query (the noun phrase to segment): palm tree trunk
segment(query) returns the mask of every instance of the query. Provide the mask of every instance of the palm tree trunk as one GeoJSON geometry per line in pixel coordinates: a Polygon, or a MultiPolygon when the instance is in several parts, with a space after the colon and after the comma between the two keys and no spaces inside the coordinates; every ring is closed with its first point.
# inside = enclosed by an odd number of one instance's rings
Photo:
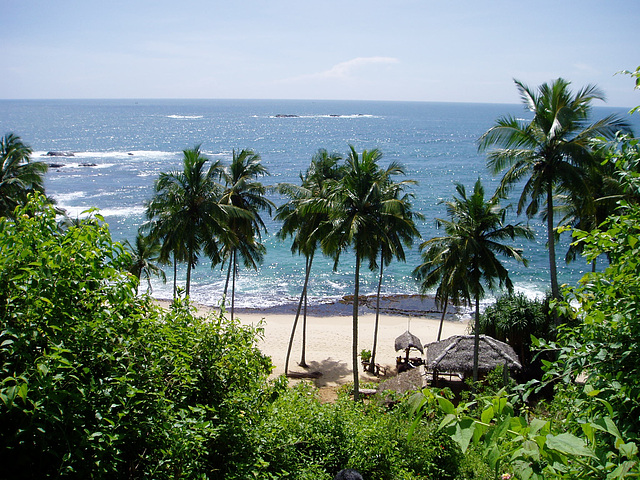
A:
{"type": "Polygon", "coordinates": [[[448,296],[445,295],[444,307],[440,322],[439,329],[437,337],[437,341],[440,341],[443,328],[443,325],[448,306],[448,296]]]}
{"type": "Polygon", "coordinates": [[[177,259],[176,254],[174,251],[173,258],[173,299],[175,302],[177,295],[177,259]]]}
{"type": "Polygon", "coordinates": [[[191,276],[192,260],[192,251],[191,249],[189,250],[188,259],[187,271],[186,284],[186,296],[189,297],[190,291],[191,276]]]}
{"type": "Polygon", "coordinates": [[[479,295],[480,294],[476,293],[475,298],[475,313],[474,336],[474,345],[473,368],[473,376],[474,388],[475,390],[475,385],[478,381],[479,351],[479,330],[480,326],[479,301],[479,295]]]}
{"type": "Polygon", "coordinates": [[[552,184],[548,181],[547,188],[547,218],[548,240],[549,261],[550,269],[552,298],[556,299],[560,299],[560,295],[557,277],[557,272],[555,246],[553,204],[552,184]]]}
{"type": "Polygon", "coordinates": [[[235,288],[237,269],[236,260],[237,256],[237,252],[238,251],[234,250],[232,256],[233,265],[232,282],[231,314],[231,318],[232,322],[234,318],[235,296],[235,288]]]}
{"type": "MultiPolygon", "coordinates": [[[[302,342],[301,359],[299,365],[304,368],[309,367],[306,363],[306,340],[307,318],[307,303],[308,283],[309,273],[305,275],[305,284],[303,288],[304,307],[303,314],[303,325],[302,334],[303,332],[302,342]]],[[[313,259],[313,252],[308,258],[306,268],[307,272],[310,272],[313,259]]]]}
{"type": "Polygon", "coordinates": [[[375,358],[376,354],[379,322],[380,298],[384,264],[383,257],[383,251],[381,248],[380,263],[380,269],[378,286],[377,290],[376,305],[376,314],[374,328],[374,336],[373,341],[372,352],[369,365],[369,373],[375,373],[375,358]]]}
{"type": "Polygon", "coordinates": [[[288,368],[292,346],[299,317],[302,306],[303,301],[306,294],[306,290],[310,273],[310,263],[308,263],[309,267],[306,271],[303,289],[298,305],[295,319],[293,324],[289,342],[287,352],[285,363],[285,375],[289,374],[288,373],[288,368]]]}
{"type": "MultiPolygon", "coordinates": [[[[231,272],[232,266],[232,262],[230,257],[229,261],[229,265],[226,278],[225,285],[223,293],[223,304],[226,308],[226,299],[231,272]]],[[[234,254],[230,255],[233,256],[233,255],[234,254]]]]}
{"type": "Polygon", "coordinates": [[[359,380],[358,357],[358,318],[359,296],[359,280],[361,259],[358,251],[356,250],[355,281],[353,308],[353,324],[352,335],[353,339],[352,344],[352,359],[354,383],[353,391],[354,401],[359,401],[359,380]]]}

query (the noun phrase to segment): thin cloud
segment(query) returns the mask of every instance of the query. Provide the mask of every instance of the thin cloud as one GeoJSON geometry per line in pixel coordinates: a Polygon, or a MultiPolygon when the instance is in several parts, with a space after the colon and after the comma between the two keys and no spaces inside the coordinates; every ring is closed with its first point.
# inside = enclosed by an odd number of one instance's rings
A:
{"type": "Polygon", "coordinates": [[[289,81],[294,81],[316,79],[347,79],[353,77],[363,68],[373,65],[388,65],[400,63],[398,58],[388,57],[358,57],[347,61],[339,63],[327,70],[320,72],[311,74],[303,75],[289,79],[289,81]]]}

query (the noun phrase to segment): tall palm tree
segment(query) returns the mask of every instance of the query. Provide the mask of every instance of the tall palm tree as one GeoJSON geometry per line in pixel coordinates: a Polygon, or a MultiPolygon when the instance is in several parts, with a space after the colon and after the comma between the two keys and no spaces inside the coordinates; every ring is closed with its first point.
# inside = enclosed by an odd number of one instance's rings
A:
{"type": "Polygon", "coordinates": [[[291,252],[305,255],[305,276],[302,290],[291,332],[285,363],[285,374],[287,374],[290,356],[294,338],[301,311],[304,304],[302,336],[302,346],[300,366],[306,367],[306,304],[308,283],[314,256],[322,237],[324,236],[323,227],[327,226],[327,214],[313,209],[313,205],[324,196],[328,182],[340,180],[343,171],[338,164],[342,157],[336,153],[329,153],[324,149],[319,149],[312,158],[311,163],[305,174],[301,176],[301,185],[281,184],[277,187],[279,192],[287,196],[291,199],[277,209],[275,219],[283,222],[277,237],[282,239],[293,237],[291,252]]]}
{"type": "Polygon", "coordinates": [[[384,230],[380,220],[382,211],[388,210],[387,204],[393,200],[383,197],[382,191],[388,181],[377,163],[382,154],[376,149],[370,151],[364,150],[360,156],[352,145],[346,161],[344,177],[338,182],[332,182],[327,191],[327,198],[319,204],[328,215],[331,231],[322,240],[321,244],[324,252],[332,256],[337,267],[341,253],[349,247],[353,248],[355,255],[355,271],[354,280],[352,358],[354,382],[354,399],[359,400],[358,345],[358,311],[359,305],[360,271],[362,261],[374,259],[379,251],[376,234],[384,230]]]}
{"type": "Polygon", "coordinates": [[[161,248],[158,240],[148,235],[145,236],[142,232],[138,232],[133,245],[127,239],[124,244],[131,254],[131,262],[128,271],[138,279],[138,283],[144,277],[147,281],[147,293],[152,292],[151,279],[152,276],[160,277],[166,283],[166,277],[165,273],[155,262],[159,260],[161,248]]]}
{"type": "Polygon", "coordinates": [[[11,216],[16,206],[24,204],[28,193],[35,191],[44,192],[44,176],[48,168],[46,163],[31,160],[32,149],[21,141],[20,137],[9,133],[0,139],[0,216],[11,216]]]}
{"type": "MultiPolygon", "coordinates": [[[[379,251],[379,272],[376,299],[376,311],[373,340],[369,369],[371,373],[375,373],[375,363],[379,325],[381,290],[384,272],[384,267],[389,265],[394,258],[400,261],[405,261],[405,254],[404,247],[410,247],[414,239],[420,236],[413,219],[424,218],[421,214],[413,211],[410,200],[414,198],[412,194],[404,193],[405,188],[416,183],[412,180],[405,180],[398,182],[393,182],[392,175],[405,174],[404,169],[394,161],[383,173],[386,184],[383,188],[381,194],[385,202],[380,218],[381,231],[375,233],[379,251]]],[[[374,256],[370,261],[370,269],[374,270],[378,267],[374,256]]]]}
{"type": "Polygon", "coordinates": [[[502,243],[503,240],[519,238],[532,239],[533,235],[530,229],[519,224],[505,224],[506,208],[501,208],[498,195],[485,201],[483,183],[478,179],[474,186],[473,194],[468,197],[465,188],[462,184],[456,183],[457,196],[450,201],[445,202],[449,220],[436,219],[438,227],[444,227],[446,236],[424,244],[432,247],[422,254],[426,263],[424,279],[442,278],[444,283],[443,290],[450,295],[457,296],[467,304],[475,303],[475,317],[474,328],[475,336],[473,378],[476,382],[478,378],[479,320],[479,303],[485,294],[485,285],[491,291],[497,286],[505,286],[510,292],[514,288],[506,269],[497,257],[499,255],[527,264],[526,260],[522,257],[522,250],[502,243]]]}
{"type": "MultiPolygon", "coordinates": [[[[416,267],[413,272],[420,284],[421,293],[426,294],[437,284],[435,298],[436,304],[442,309],[442,313],[437,338],[440,342],[445,318],[450,301],[453,305],[468,304],[471,297],[467,274],[467,266],[460,261],[458,249],[459,245],[456,238],[447,236],[441,236],[429,239],[421,244],[423,263],[416,267]]],[[[441,226],[437,220],[437,226],[441,226]]]]}
{"type": "Polygon", "coordinates": [[[558,193],[574,191],[586,188],[584,178],[585,166],[592,161],[590,143],[594,137],[614,138],[617,132],[630,130],[627,123],[614,114],[589,124],[591,105],[594,100],[604,100],[604,95],[596,86],[588,85],[574,94],[569,89],[570,82],[560,78],[550,83],[546,83],[533,90],[519,81],[515,82],[523,102],[533,114],[533,118],[529,121],[510,116],[501,117],[479,140],[479,151],[488,151],[488,168],[495,174],[504,171],[499,188],[501,194],[524,181],[517,209],[518,215],[524,210],[529,218],[539,213],[541,202],[546,202],[547,243],[548,247],[552,297],[560,297],[557,275],[555,247],[554,196],[558,193]]]}
{"type": "Polygon", "coordinates": [[[219,250],[218,239],[229,235],[226,226],[230,219],[238,214],[232,209],[218,202],[221,192],[221,187],[218,181],[222,166],[216,161],[207,166],[208,159],[202,154],[199,145],[191,149],[184,149],[183,154],[183,170],[160,174],[154,185],[155,193],[151,200],[146,204],[146,215],[150,220],[149,227],[152,236],[160,239],[163,243],[161,258],[166,259],[172,254],[175,262],[183,260],[187,262],[186,295],[190,294],[191,271],[197,264],[199,256],[203,250],[215,263],[219,258],[219,250]]]}
{"type": "Polygon", "coordinates": [[[224,253],[230,263],[225,288],[225,297],[230,275],[232,279],[231,316],[233,320],[235,301],[235,282],[237,275],[238,258],[239,254],[246,268],[257,269],[263,258],[266,250],[261,241],[261,232],[267,233],[266,226],[259,213],[265,210],[270,215],[274,206],[273,202],[266,197],[267,189],[257,178],[268,175],[268,169],[262,164],[260,155],[244,148],[239,152],[233,151],[231,164],[221,172],[225,186],[219,204],[227,205],[246,213],[243,217],[230,218],[227,227],[233,235],[228,236],[224,244],[224,253]]]}

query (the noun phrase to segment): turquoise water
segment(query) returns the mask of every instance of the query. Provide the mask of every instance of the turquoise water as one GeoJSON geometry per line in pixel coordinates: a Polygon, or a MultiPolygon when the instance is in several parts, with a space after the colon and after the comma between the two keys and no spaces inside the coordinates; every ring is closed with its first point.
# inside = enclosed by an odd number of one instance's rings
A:
{"type": "MultiPolygon", "coordinates": [[[[0,133],[14,132],[33,148],[37,158],[50,151],[72,152],[74,156],[40,157],[48,162],[65,165],[50,169],[46,179],[46,191],[75,217],[88,207],[98,207],[109,223],[114,240],[132,239],[143,220],[143,202],[151,196],[153,182],[160,172],[181,168],[181,150],[201,143],[206,156],[229,163],[232,149],[250,148],[259,153],[271,174],[263,183],[298,182],[298,174],[305,170],[318,147],[346,155],[350,143],[358,150],[378,148],[383,152],[382,166],[393,160],[404,164],[408,178],[416,180],[414,208],[426,216],[420,227],[424,241],[438,234],[433,218],[447,216],[440,201],[454,195],[454,182],[460,182],[470,188],[479,176],[490,193],[497,182],[487,173],[484,157],[477,153],[476,140],[502,114],[512,114],[527,119],[528,113],[519,105],[394,102],[211,100],[113,100],[35,101],[0,101],[0,133]]],[[[264,239],[268,250],[264,263],[257,272],[240,271],[237,305],[247,308],[290,306],[299,294],[303,280],[304,260],[290,253],[289,244],[274,238],[279,226],[274,221],[267,221],[269,233],[264,239]]],[[[332,271],[333,262],[317,255],[310,287],[311,302],[317,304],[353,293],[353,257],[345,254],[337,271],[332,271]]],[[[506,261],[517,289],[533,296],[548,289],[547,255],[542,227],[538,221],[531,223],[540,233],[536,241],[521,245],[530,263],[528,268],[506,261]]],[[[213,305],[219,304],[225,274],[202,259],[193,275],[192,295],[196,301],[213,305]]],[[[421,262],[417,245],[408,253],[406,264],[394,263],[385,272],[383,292],[388,295],[418,293],[418,287],[410,272],[421,262]]],[[[562,247],[558,258],[560,282],[575,283],[587,269],[582,260],[566,266],[562,247]]],[[[363,293],[374,293],[377,286],[377,273],[366,274],[361,287],[363,293]]],[[[154,297],[171,297],[171,280],[166,285],[154,281],[154,297]]],[[[599,108],[595,110],[599,116],[614,111],[624,115],[624,110],[599,108]]],[[[285,200],[274,194],[271,198],[279,205],[285,200]]]]}

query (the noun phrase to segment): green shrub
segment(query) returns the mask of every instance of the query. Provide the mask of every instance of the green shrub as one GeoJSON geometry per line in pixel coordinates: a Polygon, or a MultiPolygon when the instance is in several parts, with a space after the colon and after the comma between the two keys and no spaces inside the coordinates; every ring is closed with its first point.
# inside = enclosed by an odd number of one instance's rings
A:
{"type": "Polygon", "coordinates": [[[551,340],[555,338],[554,320],[549,309],[549,297],[543,300],[529,299],[522,293],[504,295],[498,298],[495,303],[487,307],[480,320],[480,332],[507,343],[513,347],[523,367],[523,371],[518,376],[521,381],[542,377],[541,360],[534,361],[533,356],[531,336],[544,339],[551,340]]]}
{"type": "Polygon", "coordinates": [[[0,451],[4,477],[13,478],[73,477],[78,478],[223,478],[239,464],[249,463],[254,425],[274,392],[266,380],[272,364],[254,347],[259,330],[215,317],[206,321],[195,317],[187,302],[177,302],[168,313],[160,310],[147,299],[136,297],[136,280],[122,269],[129,259],[121,246],[112,242],[106,225],[98,215],[60,233],[53,210],[40,197],[18,212],[15,221],[0,218],[0,417],[2,428],[0,451]]]}
{"type": "Polygon", "coordinates": [[[311,465],[330,479],[342,468],[352,468],[360,471],[364,478],[387,479],[406,478],[423,478],[446,479],[455,477],[461,460],[460,450],[452,440],[427,426],[421,426],[411,442],[406,441],[411,419],[407,409],[400,408],[388,411],[372,402],[368,404],[355,403],[347,397],[342,397],[334,404],[322,404],[316,397],[314,388],[308,384],[301,384],[284,393],[273,403],[258,430],[261,441],[259,451],[260,467],[254,474],[259,478],[304,478],[311,465]]]}

